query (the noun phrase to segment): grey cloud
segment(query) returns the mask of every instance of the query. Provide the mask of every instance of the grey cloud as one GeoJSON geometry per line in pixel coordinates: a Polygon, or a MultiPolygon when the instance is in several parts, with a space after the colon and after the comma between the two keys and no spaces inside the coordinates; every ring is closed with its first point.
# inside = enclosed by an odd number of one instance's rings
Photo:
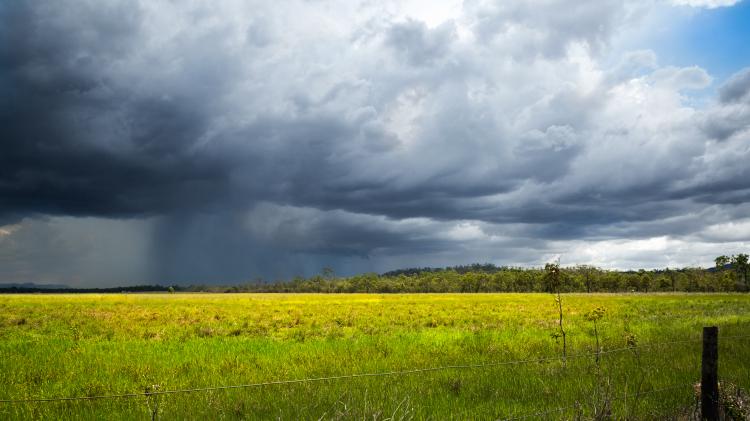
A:
{"type": "Polygon", "coordinates": [[[635,77],[642,76],[645,72],[652,71],[658,67],[658,60],[655,52],[651,50],[639,50],[625,53],[618,63],[610,72],[610,76],[615,83],[635,77]]]}
{"type": "Polygon", "coordinates": [[[701,122],[702,129],[711,138],[723,141],[750,128],[750,67],[733,74],[719,89],[719,104],[705,113],[701,122]]]}
{"type": "Polygon", "coordinates": [[[724,84],[722,86],[719,91],[719,99],[724,103],[735,103],[743,100],[747,100],[750,93],[750,68],[747,68],[731,76],[729,80],[724,84]]]}
{"type": "Polygon", "coordinates": [[[701,123],[703,131],[711,138],[716,140],[723,141],[733,136],[746,130],[750,125],[750,105],[742,104],[730,104],[726,106],[717,108],[707,113],[701,123]]]}
{"type": "Polygon", "coordinates": [[[419,254],[434,251],[443,245],[434,242],[435,231],[441,224],[434,221],[424,220],[396,220],[380,216],[353,213],[339,210],[323,211],[313,208],[304,208],[289,206],[281,206],[265,203],[258,206],[246,215],[246,226],[249,232],[267,244],[272,244],[294,252],[307,252],[366,257],[377,250],[399,251],[419,254]]]}
{"type": "Polygon", "coordinates": [[[196,105],[196,99],[175,91],[171,97],[163,91],[152,91],[141,94],[126,84],[127,79],[117,80],[120,61],[136,54],[139,26],[137,5],[126,2],[103,6],[85,3],[69,8],[59,2],[35,4],[17,3],[3,6],[7,19],[2,27],[13,36],[4,38],[0,59],[4,64],[0,77],[11,93],[2,100],[0,119],[3,129],[3,153],[0,157],[0,194],[4,197],[3,215],[32,213],[49,214],[123,216],[153,214],[188,205],[193,206],[222,195],[227,174],[227,160],[218,163],[214,150],[197,150],[196,145],[210,117],[196,105]]]}
{"type": "Polygon", "coordinates": [[[468,2],[475,13],[475,29],[481,39],[507,41],[515,45],[509,46],[515,55],[522,58],[526,56],[559,57],[565,54],[567,47],[576,42],[584,43],[590,50],[598,52],[603,49],[609,41],[612,33],[620,23],[630,18],[626,4],[618,1],[588,1],[572,3],[563,1],[551,0],[536,3],[520,2],[504,2],[500,3],[476,1],[468,2]],[[526,35],[519,38],[517,34],[526,35]]]}
{"type": "Polygon", "coordinates": [[[55,217],[26,219],[9,229],[7,235],[0,234],[0,278],[4,282],[64,283],[72,286],[111,285],[155,282],[149,269],[147,252],[152,221],[147,219],[127,220],[88,218],[55,217]]]}
{"type": "MultiPolygon", "coordinates": [[[[526,4],[466,2],[461,16],[433,27],[413,17],[389,15],[372,3],[366,17],[358,7],[331,7],[304,22],[293,19],[305,11],[319,11],[318,3],[301,1],[283,5],[240,4],[229,19],[222,3],[213,8],[164,2],[41,2],[11,2],[0,6],[0,199],[0,225],[21,222],[40,230],[39,238],[95,229],[133,224],[149,257],[137,272],[119,271],[132,279],[212,281],[309,274],[332,262],[353,271],[377,269],[410,261],[458,263],[493,257],[493,247],[510,262],[537,262],[532,251],[551,252],[550,242],[690,234],[686,214],[701,215],[705,207],[739,207],[748,201],[746,70],[731,78],[719,91],[719,101],[697,112],[683,103],[680,90],[705,88],[711,77],[700,68],[660,68],[653,52],[630,53],[611,69],[601,67],[596,58],[630,14],[620,2],[571,3],[546,1],[543,14],[526,4]],[[583,43],[590,48],[568,57],[569,46],[583,43]],[[59,231],[43,229],[48,215],[59,231]]],[[[85,256],[28,258],[34,260],[90,262],[85,256]]],[[[23,240],[28,246],[2,246],[5,251],[26,249],[41,241],[23,240]]],[[[720,224],[733,216],[719,213],[710,223],[720,224]]],[[[75,241],[60,243],[60,249],[73,250],[81,239],[75,241]]]]}
{"type": "Polygon", "coordinates": [[[581,149],[577,137],[577,133],[569,126],[553,126],[548,127],[544,132],[537,130],[533,130],[525,134],[514,150],[517,162],[523,167],[535,169],[528,175],[529,179],[537,180],[541,182],[551,182],[566,174],[569,170],[569,164],[581,149]]]}
{"type": "Polygon", "coordinates": [[[455,28],[452,22],[445,23],[438,27],[430,30],[424,23],[412,20],[394,24],[387,33],[386,38],[386,43],[397,51],[399,55],[405,57],[411,64],[419,66],[427,65],[431,64],[445,56],[450,49],[450,45],[455,39],[455,28]]]}
{"type": "MultiPolygon", "coordinates": [[[[7,107],[5,118],[11,139],[5,164],[5,195],[11,199],[5,213],[35,212],[80,215],[147,215],[244,200],[254,201],[268,199],[327,208],[348,207],[365,212],[386,212],[393,216],[419,215],[432,208],[429,214],[450,219],[456,216],[451,197],[502,193],[529,176],[548,180],[563,173],[568,157],[548,159],[541,149],[532,154],[522,151],[515,164],[498,167],[493,163],[462,181],[457,176],[467,171],[466,164],[475,158],[476,150],[455,149],[461,160],[446,150],[469,141],[501,159],[511,152],[494,138],[497,128],[492,119],[476,120],[458,106],[471,107],[454,89],[439,93],[436,111],[446,116],[435,121],[430,141],[434,159],[423,162],[426,179],[410,181],[403,167],[391,171],[391,176],[366,179],[356,176],[360,169],[349,166],[348,158],[363,159],[362,149],[381,151],[378,165],[391,166],[400,159],[408,159],[400,167],[420,158],[389,154],[395,144],[382,125],[369,123],[380,116],[376,114],[363,121],[347,121],[323,109],[339,98],[325,95],[323,102],[311,100],[307,94],[293,96],[296,116],[268,114],[255,110],[255,116],[239,127],[223,130],[216,123],[228,109],[220,104],[229,91],[238,64],[220,51],[215,53],[209,46],[215,39],[211,37],[197,44],[179,45],[179,71],[164,85],[159,70],[145,80],[146,89],[131,91],[121,84],[131,75],[108,74],[107,55],[101,56],[100,74],[79,75],[92,89],[65,95],[45,91],[32,81],[18,87],[27,97],[40,97],[25,110],[22,106],[7,107]],[[225,63],[229,73],[218,71],[212,62],[225,63]],[[55,104],[41,114],[39,102],[55,104]],[[392,185],[395,179],[408,184],[403,189],[392,185]],[[367,135],[359,128],[368,124],[373,128],[367,135]],[[40,139],[31,146],[23,140],[30,137],[40,139]],[[532,169],[535,165],[546,170],[544,174],[532,169]],[[346,180],[359,179],[360,186],[346,180]],[[31,119],[45,122],[31,125],[31,119]],[[350,147],[351,154],[341,153],[350,147]]],[[[390,27],[397,34],[418,35],[401,41],[415,58],[426,59],[440,51],[452,30],[449,25],[430,30],[411,21],[406,28],[390,27]]],[[[564,113],[543,117],[552,110],[567,109],[575,94],[536,106],[526,126],[547,130],[552,124],[572,122],[564,113]]],[[[26,47],[27,51],[44,50],[49,39],[42,36],[26,47]]],[[[81,45],[71,41],[69,51],[59,47],[58,61],[63,61],[81,45]]],[[[129,37],[135,39],[145,36],[138,25],[132,25],[129,37]]],[[[46,68],[55,70],[62,66],[50,56],[46,68]]],[[[26,61],[15,62],[15,70],[24,75],[26,61]]],[[[585,101],[575,107],[585,109],[585,101]]],[[[565,151],[577,150],[570,144],[565,151]]]]}
{"type": "Polygon", "coordinates": [[[691,89],[703,89],[710,85],[712,78],[708,75],[706,71],[696,66],[683,68],[666,67],[653,72],[650,78],[656,85],[666,85],[676,90],[691,89]]]}

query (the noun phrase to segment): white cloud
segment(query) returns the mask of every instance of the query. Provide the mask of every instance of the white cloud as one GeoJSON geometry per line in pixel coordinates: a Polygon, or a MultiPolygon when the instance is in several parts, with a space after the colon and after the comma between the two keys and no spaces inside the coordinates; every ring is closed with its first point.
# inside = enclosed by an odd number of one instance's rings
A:
{"type": "Polygon", "coordinates": [[[487,237],[481,229],[476,223],[466,222],[460,222],[451,227],[444,235],[445,238],[452,241],[461,242],[475,240],[481,240],[487,237]]]}
{"type": "Polygon", "coordinates": [[[725,242],[741,242],[750,243],[750,219],[742,219],[708,226],[698,235],[704,239],[716,242],[724,243],[725,242]]]}
{"type": "Polygon", "coordinates": [[[673,4],[681,6],[699,7],[704,8],[712,9],[722,7],[729,7],[734,5],[740,2],[742,0],[672,0],[673,4]]]}
{"type": "Polygon", "coordinates": [[[745,252],[750,246],[750,241],[733,241],[721,243],[710,243],[698,242],[688,238],[676,238],[661,236],[635,240],[575,241],[552,245],[551,249],[564,248],[563,259],[568,265],[583,264],[593,265],[604,268],[625,270],[690,267],[710,267],[713,263],[715,256],[745,252]]]}
{"type": "Polygon", "coordinates": [[[0,238],[3,237],[8,236],[12,234],[20,228],[20,225],[16,224],[11,225],[1,226],[0,227],[0,238]]]}
{"type": "Polygon", "coordinates": [[[650,78],[656,86],[665,86],[673,90],[678,91],[688,89],[698,90],[708,87],[711,83],[712,79],[705,70],[696,66],[681,68],[669,67],[661,68],[651,74],[650,78]]]}

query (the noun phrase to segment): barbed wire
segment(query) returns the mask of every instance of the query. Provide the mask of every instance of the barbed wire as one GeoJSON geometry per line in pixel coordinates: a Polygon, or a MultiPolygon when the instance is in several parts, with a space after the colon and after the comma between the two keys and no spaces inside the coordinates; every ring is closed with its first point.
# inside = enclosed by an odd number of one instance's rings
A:
{"type": "Polygon", "coordinates": [[[731,339],[750,339],[750,335],[738,335],[734,336],[720,336],[719,339],[720,343],[722,340],[731,339]]]}
{"type": "Polygon", "coordinates": [[[610,401],[615,401],[622,400],[633,397],[638,397],[651,394],[656,393],[684,388],[689,387],[694,387],[696,383],[694,382],[689,382],[685,383],[680,383],[656,389],[647,390],[647,391],[640,392],[629,394],[626,393],[616,397],[611,398],[610,401]]]}
{"type": "Polygon", "coordinates": [[[665,419],[662,417],[670,416],[674,417],[680,415],[689,415],[696,414],[698,411],[697,407],[695,403],[683,406],[677,407],[657,412],[658,411],[649,411],[648,414],[656,418],[653,419],[665,419]]]}
{"type": "Polygon", "coordinates": [[[540,412],[533,413],[507,418],[502,418],[497,421],[512,421],[531,418],[536,417],[540,417],[544,415],[547,415],[558,412],[562,412],[570,409],[579,408],[581,405],[577,402],[576,404],[568,406],[562,407],[558,407],[553,409],[540,412]]]}
{"type": "MultiPolygon", "coordinates": [[[[48,398],[4,399],[0,401],[2,403],[46,402],[59,401],[87,400],[125,398],[172,394],[247,388],[291,384],[349,379],[368,377],[377,377],[414,374],[428,372],[452,369],[467,369],[509,365],[517,365],[522,364],[564,360],[563,356],[488,363],[456,365],[450,365],[417,369],[370,373],[363,373],[346,375],[284,380],[271,381],[238,385],[184,389],[160,390],[148,392],[74,397],[48,398]]],[[[579,358],[587,356],[595,356],[595,353],[587,353],[567,356],[568,359],[579,358]]],[[[623,348],[609,351],[606,353],[620,352],[630,348],[623,348]]]]}
{"type": "MultiPolygon", "coordinates": [[[[262,387],[267,386],[319,382],[360,378],[406,375],[455,369],[470,369],[558,361],[598,356],[636,350],[643,348],[651,348],[659,346],[688,343],[701,342],[700,338],[687,340],[672,341],[624,347],[601,351],[549,357],[498,362],[440,366],[415,369],[370,373],[363,373],[344,375],[271,381],[236,385],[166,390],[159,390],[144,392],[85,396],[38,398],[6,399],[0,399],[0,404],[33,403],[69,401],[81,401],[107,399],[115,399],[141,397],[226,390],[262,387]]],[[[750,335],[723,337],[722,340],[731,339],[750,338],[750,335]]]]}
{"type": "MultiPolygon", "coordinates": [[[[625,394],[615,397],[609,398],[609,401],[615,401],[657,393],[684,388],[690,386],[691,388],[695,384],[691,382],[689,383],[681,383],[637,393],[625,394]]],[[[583,406],[580,402],[576,402],[575,404],[543,411],[505,418],[502,418],[497,421],[512,421],[537,417],[539,417],[553,413],[560,412],[583,406]]]]}

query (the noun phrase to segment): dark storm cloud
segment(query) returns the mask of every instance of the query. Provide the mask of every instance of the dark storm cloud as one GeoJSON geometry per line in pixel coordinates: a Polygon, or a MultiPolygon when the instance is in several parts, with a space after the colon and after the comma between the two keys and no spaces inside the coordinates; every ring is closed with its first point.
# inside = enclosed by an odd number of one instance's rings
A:
{"type": "MultiPolygon", "coordinates": [[[[215,121],[229,111],[218,104],[231,93],[240,61],[210,46],[226,34],[219,30],[191,39],[191,30],[185,31],[169,57],[149,57],[156,61],[140,69],[143,44],[149,41],[143,27],[144,13],[136,3],[84,4],[65,14],[65,5],[19,3],[4,7],[6,42],[2,52],[2,78],[12,89],[0,116],[4,129],[1,182],[4,215],[48,214],[114,216],[132,216],[161,214],[213,205],[244,206],[264,199],[331,209],[341,208],[396,217],[427,216],[445,219],[479,216],[458,201],[509,191],[528,178],[548,182],[565,174],[567,164],[579,149],[569,125],[588,114],[578,112],[574,120],[561,111],[588,108],[575,94],[563,92],[534,111],[536,125],[544,128],[526,133],[514,149],[496,149],[494,123],[465,113],[484,105],[469,105],[460,84],[439,94],[449,100],[433,111],[442,117],[425,127],[433,145],[425,163],[413,162],[414,157],[383,156],[395,146],[389,134],[371,116],[362,121],[348,120],[324,109],[328,103],[337,101],[336,88],[316,101],[304,90],[287,94],[293,109],[282,113],[259,109],[248,111],[256,115],[238,128],[222,130],[215,121]],[[372,169],[379,177],[360,177],[355,160],[374,158],[387,170],[372,169]],[[482,150],[505,160],[473,174],[471,169],[482,150]],[[411,180],[406,166],[424,166],[425,178],[411,180]],[[159,67],[176,61],[179,67],[162,82],[159,67]],[[461,151],[458,139],[470,141],[461,151]],[[366,134],[361,127],[371,124],[366,134]]],[[[406,54],[408,65],[421,66],[444,56],[455,35],[450,23],[430,30],[422,23],[409,20],[388,27],[385,41],[400,54],[406,54]]],[[[267,31],[247,29],[256,39],[267,31]]],[[[361,104],[378,110],[385,104],[361,104]]]]}
{"type": "MultiPolygon", "coordinates": [[[[355,272],[417,262],[465,263],[502,253],[510,263],[535,263],[528,250],[550,251],[554,241],[632,239],[660,236],[696,235],[703,227],[683,215],[700,215],[709,206],[733,211],[711,213],[711,225],[737,217],[748,201],[748,69],[740,72],[719,88],[718,99],[698,111],[685,105],[690,90],[704,89],[712,80],[701,68],[659,67],[653,51],[626,52],[612,69],[598,63],[614,35],[645,8],[642,4],[602,1],[571,2],[546,1],[541,5],[468,1],[454,17],[435,21],[428,6],[418,7],[427,17],[384,13],[400,5],[341,2],[327,8],[305,1],[277,5],[229,1],[214,5],[161,2],[7,2],[0,6],[0,225],[18,224],[21,228],[0,232],[0,245],[18,255],[26,248],[43,248],[31,233],[63,238],[89,229],[101,232],[106,223],[133,225],[148,244],[147,261],[122,276],[147,281],[166,279],[189,281],[243,280],[258,273],[273,277],[314,272],[331,263],[355,272]]],[[[96,268],[94,257],[69,258],[96,268]]]]}
{"type": "Polygon", "coordinates": [[[206,128],[206,117],[194,98],[166,98],[159,92],[139,94],[121,81],[113,80],[107,70],[119,65],[118,61],[137,53],[140,16],[137,5],[112,3],[105,7],[83,2],[73,9],[61,4],[13,2],[2,6],[3,33],[0,51],[0,78],[7,94],[1,99],[2,153],[0,157],[0,195],[3,199],[0,218],[35,214],[129,216],[168,212],[181,206],[194,206],[214,200],[224,192],[229,162],[216,151],[197,147],[196,142],[206,128]]]}
{"type": "Polygon", "coordinates": [[[168,279],[179,282],[211,282],[217,279],[234,282],[250,280],[250,274],[268,279],[285,278],[319,272],[323,266],[330,265],[342,269],[347,263],[356,262],[358,270],[371,270],[370,256],[375,253],[421,256],[443,251],[446,245],[434,238],[436,228],[444,229],[436,223],[403,224],[386,218],[339,211],[327,212],[311,208],[300,208],[262,203],[249,213],[219,212],[197,216],[193,214],[174,214],[159,218],[154,225],[154,239],[148,252],[151,256],[150,273],[157,279],[168,279]]]}

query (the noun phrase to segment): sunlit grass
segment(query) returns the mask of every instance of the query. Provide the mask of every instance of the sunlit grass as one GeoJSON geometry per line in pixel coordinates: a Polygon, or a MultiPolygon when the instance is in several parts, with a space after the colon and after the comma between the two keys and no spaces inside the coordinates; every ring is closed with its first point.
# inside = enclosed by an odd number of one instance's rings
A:
{"type": "MultiPolygon", "coordinates": [[[[277,380],[399,370],[457,364],[484,363],[560,355],[560,347],[551,336],[557,324],[554,302],[549,294],[410,294],[406,295],[218,294],[126,294],[118,295],[0,295],[0,399],[91,395],[138,392],[157,384],[162,390],[252,383],[277,380]]],[[[468,369],[457,369],[409,375],[342,380],[163,396],[158,398],[160,418],[279,418],[286,419],[351,418],[453,418],[491,419],[579,404],[550,417],[572,417],[578,410],[588,417],[607,400],[618,417],[648,418],[648,414],[692,403],[691,383],[700,379],[700,342],[691,342],[602,355],[600,371],[596,370],[593,358],[572,358],[565,369],[559,361],[468,369]],[[676,385],[685,386],[634,398],[632,394],[676,385]]],[[[628,332],[641,344],[700,338],[702,325],[720,325],[720,337],[750,334],[750,295],[636,294],[563,295],[570,354],[594,351],[593,324],[583,316],[601,305],[607,313],[597,324],[603,351],[625,347],[628,332]]],[[[0,404],[0,418],[147,418],[153,408],[145,397],[81,402],[0,404]]],[[[749,386],[750,339],[721,340],[720,368],[722,375],[749,386]]]]}

